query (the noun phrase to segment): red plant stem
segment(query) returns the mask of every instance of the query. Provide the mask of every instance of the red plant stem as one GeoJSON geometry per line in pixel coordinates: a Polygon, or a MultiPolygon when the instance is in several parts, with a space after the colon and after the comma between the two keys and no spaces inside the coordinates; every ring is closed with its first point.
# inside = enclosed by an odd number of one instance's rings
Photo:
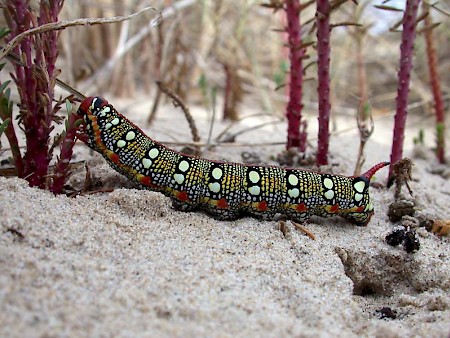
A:
{"type": "MultiPolygon", "coordinates": [[[[53,103],[55,83],[57,74],[55,74],[55,66],[58,55],[58,43],[59,31],[49,31],[42,36],[38,36],[38,38],[42,39],[41,44],[42,54],[38,55],[41,57],[36,57],[36,63],[46,67],[49,80],[48,82],[39,82],[42,92],[48,95],[49,99],[46,103],[46,107],[44,119],[46,124],[50,126],[54,117],[55,113],[53,110],[53,103]]],[[[38,24],[41,25],[51,22],[58,22],[58,15],[63,6],[64,0],[50,0],[47,5],[40,4],[40,12],[38,20],[38,24]]]]}
{"type": "Polygon", "coordinates": [[[318,99],[319,103],[318,108],[318,120],[319,124],[318,139],[318,150],[316,160],[317,165],[324,165],[328,164],[329,130],[329,122],[331,106],[330,101],[330,34],[331,32],[329,20],[330,12],[330,5],[329,0],[317,0],[317,10],[316,14],[317,32],[318,73],[318,99]]]}
{"type": "Polygon", "coordinates": [[[72,112],[69,116],[65,133],[64,137],[61,143],[60,150],[60,156],[57,162],[55,167],[53,180],[52,185],[50,189],[54,194],[58,194],[62,193],[65,183],[69,174],[69,168],[70,160],[72,157],[73,151],[73,147],[76,141],[77,136],[79,132],[79,122],[81,118],[79,115],[72,112]]]}
{"type": "Polygon", "coordinates": [[[286,149],[293,148],[297,148],[303,152],[306,150],[307,141],[306,126],[306,121],[302,121],[302,117],[301,112],[303,108],[302,99],[303,71],[303,59],[305,55],[305,48],[299,48],[302,43],[301,35],[300,12],[301,9],[299,0],[286,0],[286,4],[287,26],[290,63],[290,77],[289,100],[286,110],[286,114],[288,121],[288,131],[286,149]]]}
{"type": "Polygon", "coordinates": [[[7,138],[9,143],[14,164],[14,165],[16,169],[16,173],[18,177],[23,177],[23,162],[15,130],[12,118],[10,116],[6,117],[2,116],[3,121],[4,120],[9,117],[10,118],[11,118],[10,122],[7,126],[4,133],[7,138]]]}
{"type": "MultiPolygon", "coordinates": [[[[31,37],[23,40],[15,51],[19,55],[21,55],[25,65],[24,67],[16,65],[15,68],[17,86],[21,99],[21,113],[26,136],[27,151],[23,158],[23,175],[29,182],[31,186],[35,186],[44,187],[44,182],[41,178],[47,175],[48,161],[42,161],[42,154],[46,159],[47,144],[42,142],[42,135],[45,133],[36,113],[38,109],[37,102],[37,84],[33,72],[31,37]]],[[[18,0],[7,4],[12,7],[9,13],[14,13],[11,30],[11,38],[31,28],[31,14],[28,8],[27,1],[22,0],[18,0]]]]}
{"type": "MultiPolygon", "coordinates": [[[[288,97],[289,97],[290,87],[288,84],[288,74],[286,71],[282,82],[285,83],[284,88],[284,94],[288,97]]],[[[282,48],[280,52],[280,56],[282,61],[290,59],[289,58],[289,52],[290,54],[289,48],[282,48]]],[[[281,37],[282,35],[282,40],[285,45],[288,46],[289,42],[289,35],[286,30],[280,32],[281,37]]],[[[286,27],[287,25],[287,16],[280,12],[283,15],[280,15],[280,26],[282,27],[286,27]]]]}
{"type": "MultiPolygon", "coordinates": [[[[433,29],[425,29],[425,37],[429,71],[431,87],[435,105],[436,122],[437,126],[441,126],[442,129],[437,128],[437,141],[436,154],[440,163],[445,163],[445,122],[444,105],[438,71],[438,63],[436,50],[433,37],[433,29]]],[[[425,17],[425,26],[430,27],[432,24],[432,20],[430,14],[425,17]]],[[[423,9],[428,10],[429,5],[423,2],[423,9]]]]}
{"type": "MultiPolygon", "coordinates": [[[[44,34],[26,38],[21,43],[14,51],[21,56],[25,66],[15,65],[15,79],[21,99],[21,109],[20,113],[26,138],[26,152],[23,158],[23,173],[22,177],[26,178],[30,185],[45,188],[48,174],[48,166],[50,161],[49,148],[50,134],[53,128],[52,123],[55,112],[52,107],[54,94],[55,78],[55,63],[58,52],[57,47],[58,32],[49,32],[44,34]],[[34,73],[37,69],[46,72],[43,77],[49,80],[38,79],[34,73]],[[34,46],[34,54],[32,49],[34,46]]],[[[9,23],[11,31],[10,38],[14,37],[30,28],[45,23],[58,21],[58,14],[62,7],[63,0],[51,0],[40,3],[39,20],[27,5],[29,1],[21,0],[7,1],[7,10],[10,17],[9,23]]]]}
{"type": "MultiPolygon", "coordinates": [[[[58,41],[59,31],[51,31],[47,32],[43,43],[46,44],[45,48],[45,59],[49,78],[54,77],[55,66],[58,55],[58,41]]],[[[40,15],[38,20],[39,26],[50,22],[57,22],[59,13],[61,11],[64,1],[64,0],[51,0],[48,6],[40,5],[40,15]]],[[[53,92],[54,85],[50,87],[53,92]]]]}
{"type": "Polygon", "coordinates": [[[402,42],[400,48],[400,68],[398,74],[398,86],[396,102],[396,113],[394,123],[394,131],[389,172],[389,177],[391,177],[393,172],[393,165],[402,158],[405,127],[407,115],[407,108],[409,92],[410,75],[412,70],[413,50],[416,33],[416,19],[420,0],[407,0],[403,20],[402,42]]]}

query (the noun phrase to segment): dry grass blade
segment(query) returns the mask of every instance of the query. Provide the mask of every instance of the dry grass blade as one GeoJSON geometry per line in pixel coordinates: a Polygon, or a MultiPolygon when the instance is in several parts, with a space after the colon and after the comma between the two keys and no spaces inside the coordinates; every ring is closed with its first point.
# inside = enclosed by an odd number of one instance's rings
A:
{"type": "Polygon", "coordinates": [[[427,32],[432,30],[441,25],[440,21],[435,23],[426,26],[421,29],[419,29],[417,30],[417,34],[419,34],[427,32]]]}
{"type": "Polygon", "coordinates": [[[434,8],[434,9],[442,14],[447,15],[445,16],[450,17],[450,12],[446,11],[443,9],[438,7],[437,4],[438,3],[435,3],[430,5],[432,6],[430,7],[434,8]]]}
{"type": "Polygon", "coordinates": [[[296,229],[300,231],[306,235],[313,240],[316,240],[316,238],[314,234],[309,230],[303,226],[295,222],[291,221],[291,222],[296,228],[296,229]]]}
{"type": "Polygon", "coordinates": [[[272,126],[276,124],[276,123],[280,123],[285,122],[282,120],[278,120],[280,121],[272,121],[266,122],[256,125],[246,128],[235,133],[227,136],[225,139],[221,139],[217,138],[220,142],[234,142],[237,137],[237,136],[241,135],[250,131],[252,131],[268,126],[272,126]]]}
{"type": "Polygon", "coordinates": [[[331,29],[338,27],[347,26],[352,26],[363,27],[363,25],[359,23],[355,22],[351,22],[343,21],[345,22],[341,22],[334,24],[332,24],[330,25],[331,29]]]}
{"type": "Polygon", "coordinates": [[[84,18],[72,20],[66,20],[58,22],[45,24],[28,30],[18,35],[9,42],[4,47],[0,53],[0,59],[2,59],[17,46],[19,45],[22,40],[29,36],[47,32],[50,31],[59,30],[74,26],[82,26],[104,24],[120,22],[128,20],[141,14],[149,10],[156,11],[158,16],[151,22],[156,22],[161,20],[162,16],[160,11],[153,7],[147,7],[135,13],[133,13],[127,16],[120,16],[105,18],[84,18]]]}
{"type": "Polygon", "coordinates": [[[375,8],[385,10],[391,11],[402,12],[403,10],[399,8],[391,6],[383,5],[374,5],[375,8]]]}

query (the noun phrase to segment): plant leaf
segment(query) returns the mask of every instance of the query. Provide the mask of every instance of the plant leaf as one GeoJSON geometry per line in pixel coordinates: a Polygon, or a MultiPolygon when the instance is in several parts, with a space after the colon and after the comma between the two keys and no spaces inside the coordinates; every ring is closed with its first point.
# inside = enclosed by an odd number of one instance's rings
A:
{"type": "Polygon", "coordinates": [[[10,122],[11,120],[12,119],[9,118],[5,119],[3,123],[0,126],[0,137],[3,134],[6,128],[10,122]]]}
{"type": "Polygon", "coordinates": [[[73,109],[73,105],[72,104],[67,98],[65,101],[66,109],[69,115],[71,113],[73,109]]]}
{"type": "Polygon", "coordinates": [[[10,31],[8,28],[4,27],[2,28],[0,28],[0,39],[2,39],[7,35],[11,32],[10,31]]]}
{"type": "Polygon", "coordinates": [[[4,93],[3,92],[7,86],[8,86],[11,81],[12,80],[8,80],[6,81],[0,85],[0,93],[4,93]]]}

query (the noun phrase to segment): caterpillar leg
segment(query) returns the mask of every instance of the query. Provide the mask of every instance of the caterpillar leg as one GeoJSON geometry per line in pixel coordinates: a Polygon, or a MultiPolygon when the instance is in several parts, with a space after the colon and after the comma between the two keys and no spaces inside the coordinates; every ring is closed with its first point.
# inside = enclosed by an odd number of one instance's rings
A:
{"type": "Polygon", "coordinates": [[[185,212],[195,211],[201,209],[203,209],[206,213],[210,215],[214,218],[218,220],[230,221],[238,219],[240,217],[240,213],[237,211],[233,211],[229,209],[225,209],[205,208],[206,207],[200,208],[195,205],[188,204],[179,200],[173,199],[172,201],[172,205],[175,210],[185,212]]]}
{"type": "Polygon", "coordinates": [[[178,211],[189,212],[198,209],[196,206],[185,203],[178,200],[172,199],[172,205],[174,209],[178,211]]]}
{"type": "Polygon", "coordinates": [[[340,215],[344,218],[353,224],[357,226],[367,226],[373,214],[373,211],[369,212],[363,213],[354,213],[346,215],[340,215]]]}
{"type": "Polygon", "coordinates": [[[237,211],[232,210],[228,209],[210,209],[206,211],[213,217],[218,220],[231,221],[235,220],[243,216],[237,211]]]}

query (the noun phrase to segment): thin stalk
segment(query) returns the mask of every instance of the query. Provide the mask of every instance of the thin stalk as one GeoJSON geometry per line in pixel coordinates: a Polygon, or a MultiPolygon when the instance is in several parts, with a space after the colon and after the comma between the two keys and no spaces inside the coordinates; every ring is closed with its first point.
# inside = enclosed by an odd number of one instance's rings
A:
{"type": "Polygon", "coordinates": [[[223,66],[225,74],[225,84],[224,97],[223,116],[223,120],[225,120],[230,119],[231,103],[232,80],[232,76],[230,68],[230,66],[225,63],[224,62],[223,66]]]}
{"type": "Polygon", "coordinates": [[[391,154],[391,158],[389,172],[389,179],[393,173],[393,165],[403,157],[403,148],[405,127],[407,115],[407,111],[410,77],[413,64],[413,51],[416,34],[416,21],[420,0],[407,0],[403,20],[402,40],[400,48],[400,68],[398,74],[398,86],[396,104],[396,113],[394,121],[394,131],[391,154]]]}
{"type": "MultiPolygon", "coordinates": [[[[367,28],[363,27],[355,27],[354,32],[352,35],[356,44],[356,50],[355,54],[357,71],[359,104],[357,114],[357,121],[360,137],[360,144],[354,172],[354,176],[359,176],[366,158],[364,149],[367,142],[374,130],[372,111],[369,101],[369,94],[367,74],[364,57],[364,42],[367,37],[367,28]]],[[[365,6],[363,4],[363,7],[355,5],[353,21],[357,22],[360,21],[361,14],[365,6]]]]}
{"type": "Polygon", "coordinates": [[[80,116],[73,112],[71,112],[66,123],[66,129],[63,134],[63,138],[60,147],[60,155],[54,169],[54,173],[53,180],[50,190],[55,194],[59,194],[63,192],[64,185],[70,173],[69,170],[70,161],[72,157],[73,151],[73,147],[76,141],[79,131],[79,127],[82,121],[83,121],[80,116]]]}
{"type": "MultiPolygon", "coordinates": [[[[437,135],[436,146],[436,154],[440,163],[445,163],[445,117],[444,104],[438,71],[438,63],[436,50],[433,35],[433,29],[425,29],[424,36],[425,34],[426,48],[428,62],[429,74],[431,87],[434,100],[434,105],[436,117],[436,131],[437,135]]],[[[431,27],[433,23],[432,20],[431,15],[425,15],[425,27],[431,27]]],[[[430,5],[424,1],[422,5],[424,12],[428,12],[430,5]]]]}
{"type": "Polygon", "coordinates": [[[302,113],[303,106],[302,102],[303,70],[303,59],[305,55],[305,48],[301,48],[302,43],[301,32],[300,13],[301,9],[299,0],[287,0],[286,5],[287,25],[290,65],[290,77],[289,100],[286,110],[286,114],[288,121],[288,131],[286,149],[292,148],[296,148],[303,152],[306,150],[307,142],[306,121],[302,121],[302,113]]]}
{"type": "MultiPolygon", "coordinates": [[[[0,110],[0,118],[4,121],[8,119],[10,120],[4,131],[5,136],[7,137],[11,152],[14,166],[15,166],[16,174],[19,177],[23,177],[23,161],[22,156],[20,150],[16,132],[14,126],[12,118],[12,104],[10,104],[10,108],[7,109],[10,111],[4,111],[2,107],[0,110]]],[[[2,96],[3,98],[3,93],[2,96]]]]}
{"type": "Polygon", "coordinates": [[[330,5],[329,0],[317,0],[316,25],[317,23],[317,42],[318,64],[318,111],[319,128],[318,135],[318,148],[316,160],[317,165],[324,165],[328,164],[329,132],[329,122],[331,106],[330,101],[330,52],[331,48],[330,43],[330,39],[331,31],[329,19],[330,15],[330,5]]]}
{"type": "MultiPolygon", "coordinates": [[[[50,160],[48,156],[49,135],[51,131],[50,127],[50,123],[47,117],[48,112],[48,103],[50,103],[53,97],[52,93],[48,93],[45,87],[47,81],[39,81],[34,74],[35,70],[35,64],[44,70],[44,51],[42,41],[42,37],[36,35],[32,37],[28,36],[21,41],[20,45],[13,50],[16,54],[21,55],[26,66],[22,67],[15,65],[15,78],[21,100],[21,109],[20,114],[25,132],[26,144],[26,152],[23,158],[24,169],[23,170],[23,177],[27,179],[30,185],[45,188],[45,177],[46,177],[50,160]],[[35,48],[35,59],[32,50],[34,44],[35,48]]],[[[35,15],[30,10],[28,6],[28,1],[20,0],[8,2],[8,13],[11,19],[9,20],[12,39],[31,28],[36,19],[35,15]]],[[[52,45],[47,39],[46,44],[52,45]]]]}

